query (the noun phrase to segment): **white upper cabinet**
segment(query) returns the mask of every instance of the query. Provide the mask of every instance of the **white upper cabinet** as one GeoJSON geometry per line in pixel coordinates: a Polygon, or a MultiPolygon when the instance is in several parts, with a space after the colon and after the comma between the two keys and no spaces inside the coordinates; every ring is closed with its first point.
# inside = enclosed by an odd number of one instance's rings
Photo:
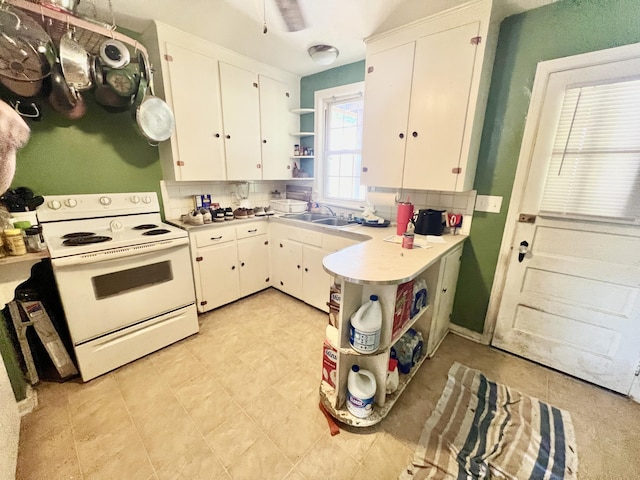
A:
{"type": "Polygon", "coordinates": [[[225,158],[221,110],[219,96],[218,62],[214,59],[185,49],[167,42],[166,51],[171,61],[167,62],[167,68],[173,89],[167,100],[172,106],[176,123],[176,132],[171,141],[172,157],[175,161],[174,169],[176,180],[188,181],[226,179],[225,158]],[[196,88],[197,85],[207,85],[207,88],[196,88]]]}
{"type": "Polygon", "coordinates": [[[415,47],[415,43],[409,43],[367,56],[364,117],[363,126],[363,170],[360,178],[363,184],[376,186],[399,187],[402,181],[402,160],[405,156],[407,124],[411,94],[412,71],[415,47]]]}
{"type": "Polygon", "coordinates": [[[362,181],[365,185],[428,190],[464,191],[472,189],[495,46],[490,0],[474,0],[462,6],[380,35],[368,40],[365,80],[365,91],[362,181]]]}
{"type": "Polygon", "coordinates": [[[178,181],[261,180],[286,180],[291,178],[289,134],[299,118],[289,111],[299,107],[299,77],[234,52],[156,21],[141,35],[155,70],[155,94],[166,99],[172,108],[176,118],[176,130],[169,141],[160,143],[159,150],[164,179],[178,181]]]}
{"type": "Polygon", "coordinates": [[[226,152],[227,180],[258,180],[262,178],[260,122],[259,92],[258,75],[253,72],[220,61],[220,71],[223,121],[224,125],[224,137],[226,152]]]}
{"type": "Polygon", "coordinates": [[[297,105],[300,100],[292,98],[289,86],[285,83],[260,74],[259,79],[261,139],[262,167],[262,180],[274,180],[291,178],[291,169],[289,159],[292,150],[291,139],[289,132],[293,125],[297,125],[298,117],[290,112],[292,105],[297,105]]]}

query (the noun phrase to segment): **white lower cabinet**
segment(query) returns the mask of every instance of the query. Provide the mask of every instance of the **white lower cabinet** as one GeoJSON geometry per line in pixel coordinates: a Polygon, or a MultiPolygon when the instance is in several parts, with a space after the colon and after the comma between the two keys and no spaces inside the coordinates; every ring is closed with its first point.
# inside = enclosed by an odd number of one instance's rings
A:
{"type": "Polygon", "coordinates": [[[274,223],[270,225],[271,265],[272,286],[323,311],[328,312],[329,289],[334,278],[323,269],[322,260],[325,256],[359,241],[326,233],[274,223]]]}
{"type": "MultiPolygon", "coordinates": [[[[432,356],[449,330],[449,322],[459,269],[462,243],[444,254],[409,282],[422,279],[426,282],[428,293],[428,305],[422,309],[394,332],[394,317],[402,312],[403,298],[402,292],[408,289],[408,283],[398,284],[372,284],[363,282],[340,280],[342,300],[338,317],[338,337],[335,387],[321,380],[320,393],[321,402],[334,417],[346,424],[362,427],[370,426],[378,423],[384,419],[426,359],[432,356]],[[362,354],[352,348],[349,340],[350,318],[369,297],[374,294],[378,296],[382,311],[382,326],[379,349],[373,354],[362,354]],[[400,379],[398,388],[392,393],[386,394],[386,384],[388,365],[392,347],[411,327],[422,334],[424,343],[421,357],[407,374],[399,374],[400,379]],[[374,409],[370,416],[364,419],[353,416],[346,408],[348,374],[354,364],[372,372],[376,380],[376,389],[374,409]]],[[[411,287],[410,304],[413,298],[413,288],[411,287]]]]}
{"type": "Polygon", "coordinates": [[[202,313],[232,302],[240,298],[269,287],[269,248],[266,222],[254,222],[235,227],[231,226],[219,227],[214,226],[190,233],[191,254],[196,292],[196,300],[198,311],[202,313]]]}

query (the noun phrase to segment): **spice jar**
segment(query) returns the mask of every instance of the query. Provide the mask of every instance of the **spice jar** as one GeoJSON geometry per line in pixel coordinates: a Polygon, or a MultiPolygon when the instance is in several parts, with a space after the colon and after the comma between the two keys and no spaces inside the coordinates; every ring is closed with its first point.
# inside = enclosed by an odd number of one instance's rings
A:
{"type": "Polygon", "coordinates": [[[32,253],[36,253],[41,251],[45,249],[45,245],[42,236],[42,226],[33,226],[25,230],[25,240],[27,251],[32,253]]]}
{"type": "Polygon", "coordinates": [[[16,256],[23,255],[27,253],[26,247],[21,229],[8,229],[4,230],[4,236],[7,250],[9,255],[16,256]]]}

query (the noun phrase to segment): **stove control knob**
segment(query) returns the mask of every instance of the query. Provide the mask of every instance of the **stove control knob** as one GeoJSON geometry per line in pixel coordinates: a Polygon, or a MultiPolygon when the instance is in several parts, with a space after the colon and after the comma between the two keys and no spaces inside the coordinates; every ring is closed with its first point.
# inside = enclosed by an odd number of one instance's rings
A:
{"type": "Polygon", "coordinates": [[[107,206],[111,204],[112,202],[111,198],[110,198],[106,196],[102,196],[104,197],[100,197],[99,201],[102,205],[107,206]]]}
{"type": "Polygon", "coordinates": [[[116,220],[114,220],[110,222],[110,230],[113,232],[122,231],[124,227],[123,228],[123,224],[120,221],[116,220]]]}
{"type": "Polygon", "coordinates": [[[147,204],[151,203],[151,197],[147,196],[146,196],[142,197],[142,199],[143,203],[147,204]]]}
{"type": "Polygon", "coordinates": [[[62,205],[61,204],[60,202],[56,200],[51,200],[53,201],[48,202],[48,205],[51,209],[56,210],[60,209],[62,205]]]}
{"type": "Polygon", "coordinates": [[[131,202],[134,204],[138,204],[140,201],[140,197],[134,195],[134,196],[131,197],[131,202]]]}
{"type": "Polygon", "coordinates": [[[71,198],[68,199],[64,201],[65,205],[71,208],[75,207],[77,206],[77,202],[75,199],[71,198]]]}

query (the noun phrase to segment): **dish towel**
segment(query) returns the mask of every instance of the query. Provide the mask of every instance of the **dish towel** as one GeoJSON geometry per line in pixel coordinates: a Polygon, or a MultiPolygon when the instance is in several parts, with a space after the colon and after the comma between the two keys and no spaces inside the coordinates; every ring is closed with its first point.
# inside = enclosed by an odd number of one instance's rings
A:
{"type": "Polygon", "coordinates": [[[21,148],[29,141],[30,129],[20,115],[6,103],[0,100],[0,194],[4,193],[10,186],[15,172],[16,162],[16,153],[17,149],[21,148]]]}

